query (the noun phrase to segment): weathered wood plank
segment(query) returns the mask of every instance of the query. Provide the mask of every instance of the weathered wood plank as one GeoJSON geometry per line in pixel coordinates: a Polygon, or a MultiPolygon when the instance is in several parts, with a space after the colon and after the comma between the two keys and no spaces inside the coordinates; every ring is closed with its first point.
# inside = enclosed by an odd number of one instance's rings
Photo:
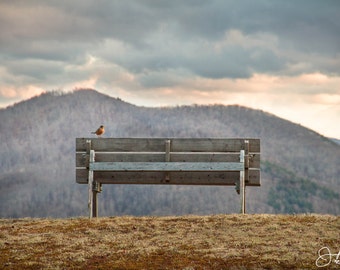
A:
{"type": "MultiPolygon", "coordinates": [[[[120,152],[164,152],[165,146],[165,139],[147,138],[91,138],[92,144],[92,149],[96,151],[111,152],[117,151],[120,152]]],[[[85,147],[85,143],[88,138],[76,138],[76,151],[84,151],[85,147]]]]}
{"type": "MultiPolygon", "coordinates": [[[[112,152],[116,151],[127,152],[145,151],[158,152],[164,152],[165,144],[166,140],[171,140],[171,152],[237,152],[244,148],[244,139],[236,138],[76,138],[76,151],[86,151],[86,140],[91,140],[91,148],[96,151],[112,152]]],[[[260,152],[260,139],[253,139],[249,138],[249,152],[260,152]]]]}
{"type": "Polygon", "coordinates": [[[139,171],[143,172],[162,171],[179,172],[183,171],[192,172],[215,171],[223,172],[226,171],[240,171],[244,170],[244,162],[240,163],[240,162],[184,162],[96,162],[94,163],[90,163],[90,170],[97,171],[115,171],[119,172],[132,171],[138,172],[139,171]]]}
{"type": "MultiPolygon", "coordinates": [[[[172,140],[172,146],[171,151],[176,152],[238,152],[243,149],[244,149],[245,145],[244,143],[245,139],[238,139],[216,138],[186,138],[180,139],[176,138],[172,140]]],[[[248,139],[252,142],[254,152],[260,152],[259,141],[255,139],[248,139]]]]}
{"type": "MultiPolygon", "coordinates": [[[[170,172],[170,182],[165,182],[163,172],[94,172],[94,180],[104,184],[165,184],[188,185],[235,185],[235,181],[239,181],[240,173],[238,172],[170,172]]],[[[246,182],[246,186],[260,186],[260,170],[249,170],[249,181],[246,182]]],[[[88,171],[85,169],[76,169],[76,181],[80,184],[87,184],[88,171]]]]}
{"type": "MultiPolygon", "coordinates": [[[[144,152],[136,153],[132,153],[128,152],[122,153],[113,152],[107,153],[97,152],[96,155],[96,162],[165,162],[165,153],[142,153],[144,152]]],[[[88,163],[88,159],[85,153],[76,153],[76,167],[86,167],[88,163]]]]}
{"type": "MultiPolygon", "coordinates": [[[[127,152],[122,153],[120,152],[109,152],[107,153],[97,152],[95,158],[96,162],[165,162],[166,157],[166,153],[152,153],[154,152],[147,153],[141,152],[137,153],[127,152]]],[[[188,153],[184,152],[180,153],[176,152],[170,152],[170,161],[173,162],[239,162],[239,153],[210,153],[209,152],[203,153],[188,153]]],[[[86,167],[89,161],[89,157],[83,152],[77,152],[76,155],[76,167],[86,167]]],[[[260,168],[260,154],[256,153],[249,156],[249,168],[260,168]]]]}

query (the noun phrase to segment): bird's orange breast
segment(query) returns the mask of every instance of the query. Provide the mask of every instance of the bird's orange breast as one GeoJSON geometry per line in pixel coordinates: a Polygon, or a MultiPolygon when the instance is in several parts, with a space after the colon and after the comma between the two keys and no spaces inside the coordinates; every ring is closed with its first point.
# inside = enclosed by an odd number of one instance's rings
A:
{"type": "Polygon", "coordinates": [[[97,128],[96,135],[102,135],[104,132],[104,128],[99,128],[98,130],[97,128]]]}

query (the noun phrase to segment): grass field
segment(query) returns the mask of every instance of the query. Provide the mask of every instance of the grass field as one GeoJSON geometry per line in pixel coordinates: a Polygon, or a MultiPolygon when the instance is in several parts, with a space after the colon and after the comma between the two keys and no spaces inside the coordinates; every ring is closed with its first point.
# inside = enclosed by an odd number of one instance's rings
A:
{"type": "MultiPolygon", "coordinates": [[[[328,266],[322,269],[340,269],[340,264],[337,264],[336,255],[340,250],[340,216],[318,215],[215,215],[210,216],[146,217],[113,217],[93,219],[82,218],[62,219],[0,219],[0,269],[187,269],[318,269],[316,262],[319,256],[318,251],[326,246],[333,255],[328,266]]],[[[329,256],[319,260],[322,265],[327,265],[329,256]]]]}

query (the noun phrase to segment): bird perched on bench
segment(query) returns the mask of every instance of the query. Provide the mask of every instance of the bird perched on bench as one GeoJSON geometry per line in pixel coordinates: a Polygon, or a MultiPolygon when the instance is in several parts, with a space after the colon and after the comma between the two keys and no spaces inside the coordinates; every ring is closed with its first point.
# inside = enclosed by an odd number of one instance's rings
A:
{"type": "Polygon", "coordinates": [[[101,125],[95,132],[91,132],[91,134],[96,134],[99,138],[103,133],[104,135],[105,130],[103,125],[101,125]]]}

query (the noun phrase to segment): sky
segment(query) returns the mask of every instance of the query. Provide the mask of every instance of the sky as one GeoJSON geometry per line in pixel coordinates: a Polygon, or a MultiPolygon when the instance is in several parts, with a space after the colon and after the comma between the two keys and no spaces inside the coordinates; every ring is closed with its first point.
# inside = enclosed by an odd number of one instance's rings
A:
{"type": "Polygon", "coordinates": [[[266,111],[314,130],[325,136],[340,138],[340,0],[242,0],[238,1],[224,0],[131,0],[127,1],[113,0],[49,0],[0,0],[0,109],[50,90],[72,91],[83,88],[90,88],[137,105],[154,107],[199,104],[236,104],[266,111]]]}

